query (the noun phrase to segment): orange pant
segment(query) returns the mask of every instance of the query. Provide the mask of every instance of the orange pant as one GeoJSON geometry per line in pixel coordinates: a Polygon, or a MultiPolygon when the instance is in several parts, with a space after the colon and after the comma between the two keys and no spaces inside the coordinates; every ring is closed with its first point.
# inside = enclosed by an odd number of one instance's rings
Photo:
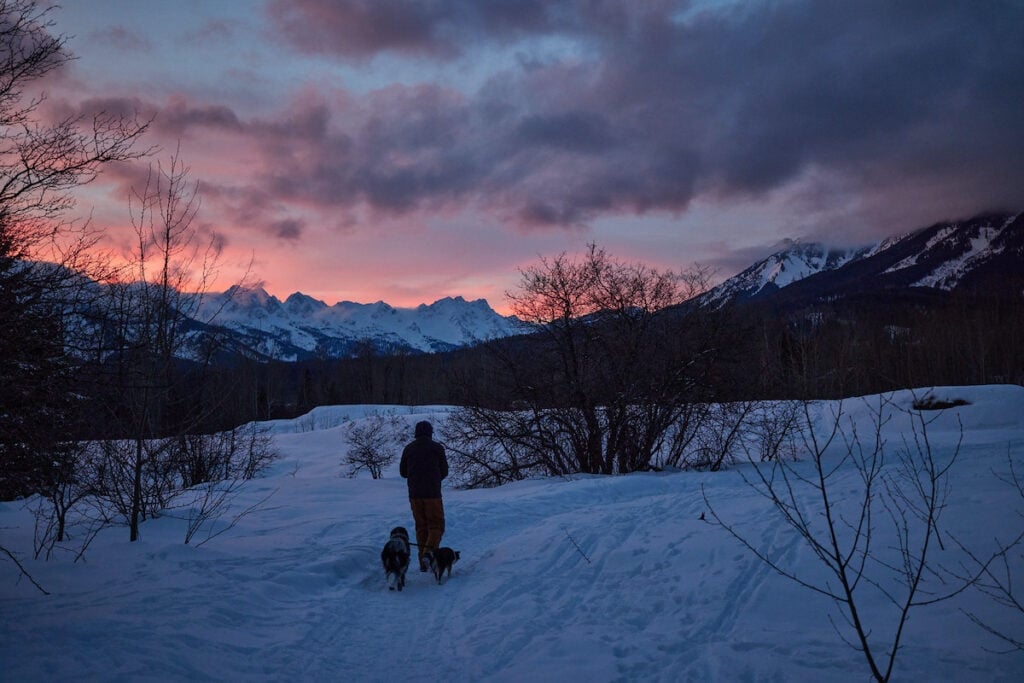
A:
{"type": "Polygon", "coordinates": [[[439,547],[445,528],[445,520],[442,498],[430,499],[424,499],[410,498],[410,504],[415,524],[416,544],[417,542],[420,558],[428,550],[433,550],[439,547]]]}

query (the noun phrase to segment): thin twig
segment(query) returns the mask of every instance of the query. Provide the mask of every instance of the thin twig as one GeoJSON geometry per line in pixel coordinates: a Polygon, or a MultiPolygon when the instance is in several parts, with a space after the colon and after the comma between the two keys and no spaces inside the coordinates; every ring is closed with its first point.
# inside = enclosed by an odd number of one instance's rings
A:
{"type": "Polygon", "coordinates": [[[564,525],[562,528],[566,535],[573,544],[577,550],[581,555],[588,563],[592,563],[590,559],[584,552],[576,541],[569,533],[566,527],[564,525]]]}
{"type": "Polygon", "coordinates": [[[37,589],[45,595],[50,595],[50,593],[43,588],[31,575],[23,566],[15,556],[6,548],[0,546],[0,550],[5,554],[15,563],[21,574],[25,576],[37,589]]]}

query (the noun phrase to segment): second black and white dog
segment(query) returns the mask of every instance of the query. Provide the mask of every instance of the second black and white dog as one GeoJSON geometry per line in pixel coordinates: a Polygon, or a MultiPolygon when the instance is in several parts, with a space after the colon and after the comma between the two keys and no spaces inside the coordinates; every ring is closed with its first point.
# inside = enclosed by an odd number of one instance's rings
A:
{"type": "Polygon", "coordinates": [[[395,527],[391,532],[390,538],[381,551],[381,560],[384,569],[389,590],[403,590],[410,557],[410,545],[408,531],[403,527],[395,527]]]}
{"type": "Polygon", "coordinates": [[[453,564],[460,558],[460,552],[447,547],[440,547],[436,551],[426,553],[426,561],[431,571],[434,575],[439,585],[442,579],[442,575],[446,570],[449,578],[450,577],[453,564]]]}

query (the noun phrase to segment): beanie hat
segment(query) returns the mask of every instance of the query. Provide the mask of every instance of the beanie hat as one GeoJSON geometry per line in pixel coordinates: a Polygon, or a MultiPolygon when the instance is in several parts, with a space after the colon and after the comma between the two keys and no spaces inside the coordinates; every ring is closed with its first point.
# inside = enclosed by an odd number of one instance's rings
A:
{"type": "Polygon", "coordinates": [[[426,421],[420,421],[415,426],[415,430],[414,434],[416,438],[433,436],[433,428],[430,422],[426,421]]]}

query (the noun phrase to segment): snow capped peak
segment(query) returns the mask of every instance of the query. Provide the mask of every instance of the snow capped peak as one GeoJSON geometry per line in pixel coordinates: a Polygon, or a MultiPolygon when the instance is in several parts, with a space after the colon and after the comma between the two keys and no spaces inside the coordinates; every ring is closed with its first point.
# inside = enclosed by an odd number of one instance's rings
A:
{"type": "Polygon", "coordinates": [[[287,297],[284,303],[285,309],[290,313],[294,315],[309,315],[314,313],[327,307],[326,303],[322,301],[299,292],[295,292],[287,297]]]}
{"type": "Polygon", "coordinates": [[[948,290],[953,290],[966,274],[998,256],[1006,247],[1006,240],[1000,238],[1021,218],[1019,213],[1011,216],[987,216],[963,222],[955,222],[933,227],[922,248],[891,266],[886,272],[892,273],[911,268],[924,271],[911,286],[926,287],[948,290]]]}
{"type": "Polygon", "coordinates": [[[698,300],[699,304],[718,307],[730,302],[741,302],[769,296],[782,289],[816,276],[812,284],[801,285],[802,295],[841,297],[851,286],[878,291],[917,287],[951,291],[965,283],[977,283],[1000,273],[1020,272],[1024,258],[1024,213],[1012,214],[984,214],[967,220],[941,223],[919,230],[888,238],[873,246],[845,249],[828,247],[822,244],[785,240],[779,250],[713,289],[698,300]],[[835,278],[824,274],[835,272],[835,278]]]}
{"type": "Polygon", "coordinates": [[[283,303],[260,287],[247,289],[235,287],[224,293],[210,297],[203,304],[203,318],[238,334],[249,345],[274,349],[273,358],[292,360],[314,355],[347,356],[358,344],[369,340],[382,350],[391,351],[398,349],[427,352],[448,350],[490,338],[506,336],[520,332],[517,319],[500,316],[482,298],[470,303],[460,296],[448,297],[412,308],[396,308],[383,301],[364,304],[344,300],[332,306],[300,292],[292,293],[283,303]]]}
{"type": "Polygon", "coordinates": [[[721,305],[729,301],[744,300],[770,293],[817,273],[838,268],[863,254],[867,248],[836,248],[815,242],[787,239],[781,242],[780,249],[708,292],[702,299],[703,304],[721,305]]]}
{"type": "Polygon", "coordinates": [[[215,316],[230,318],[251,316],[262,317],[274,314],[281,310],[282,304],[279,299],[268,293],[262,286],[250,287],[236,286],[231,287],[223,293],[210,295],[203,300],[201,307],[201,318],[208,319],[215,316]]]}
{"type": "Polygon", "coordinates": [[[263,287],[259,285],[248,287],[240,285],[232,285],[223,295],[239,302],[265,302],[271,299],[277,299],[269,294],[263,287]]]}

